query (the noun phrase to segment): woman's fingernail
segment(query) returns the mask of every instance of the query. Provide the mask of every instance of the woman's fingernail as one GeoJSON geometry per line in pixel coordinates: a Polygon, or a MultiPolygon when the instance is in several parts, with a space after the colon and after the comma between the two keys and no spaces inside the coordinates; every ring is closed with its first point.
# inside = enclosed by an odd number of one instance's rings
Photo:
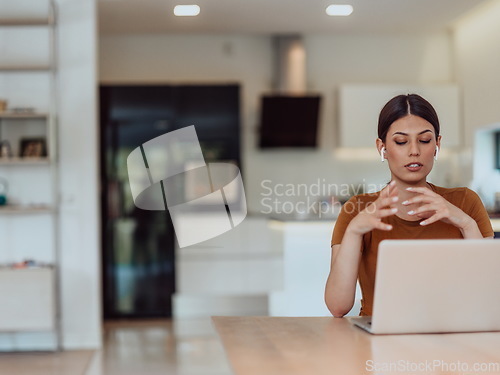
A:
{"type": "Polygon", "coordinates": [[[398,211],[398,209],[396,208],[392,208],[391,212],[394,213],[398,211]]]}
{"type": "Polygon", "coordinates": [[[407,205],[410,203],[408,202],[410,201],[406,200],[402,202],[402,205],[407,205]]]}
{"type": "Polygon", "coordinates": [[[412,215],[416,212],[412,210],[411,210],[409,212],[408,210],[408,215],[412,215]]]}
{"type": "Polygon", "coordinates": [[[392,229],[392,225],[388,225],[385,227],[389,230],[392,229]]]}
{"type": "Polygon", "coordinates": [[[420,225],[425,225],[428,223],[426,221],[422,221],[421,223],[420,221],[420,225]]]}
{"type": "Polygon", "coordinates": [[[399,197],[396,196],[392,198],[393,203],[394,202],[397,202],[399,198],[399,197]]]}
{"type": "Polygon", "coordinates": [[[412,191],[413,188],[411,187],[407,187],[406,190],[408,191],[412,191]]]}

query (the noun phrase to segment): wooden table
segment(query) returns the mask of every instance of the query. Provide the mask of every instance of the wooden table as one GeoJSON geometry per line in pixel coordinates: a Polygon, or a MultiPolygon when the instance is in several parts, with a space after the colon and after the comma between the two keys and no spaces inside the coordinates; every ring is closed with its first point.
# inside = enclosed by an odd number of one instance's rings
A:
{"type": "Polygon", "coordinates": [[[373,336],[352,325],[348,318],[316,317],[213,317],[213,321],[235,375],[307,375],[318,374],[322,375],[403,374],[500,374],[500,332],[439,334],[397,335],[373,336]]]}

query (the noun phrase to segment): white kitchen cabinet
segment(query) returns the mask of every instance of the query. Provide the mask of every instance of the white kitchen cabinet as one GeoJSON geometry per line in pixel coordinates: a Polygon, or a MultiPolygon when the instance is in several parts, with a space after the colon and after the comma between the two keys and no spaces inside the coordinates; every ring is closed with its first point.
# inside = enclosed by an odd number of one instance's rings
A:
{"type": "Polygon", "coordinates": [[[281,246],[277,243],[268,229],[268,221],[267,217],[247,216],[244,221],[233,229],[219,236],[195,245],[176,249],[176,292],[173,299],[174,328],[177,336],[186,336],[213,333],[213,329],[210,316],[215,315],[268,315],[268,296],[274,290],[282,289],[283,279],[281,246]]]}
{"type": "MultiPolygon", "coordinates": [[[[282,287],[272,292],[269,297],[269,316],[331,316],[324,300],[324,292],[327,278],[330,270],[331,252],[329,245],[335,221],[324,220],[320,221],[284,221],[270,220],[269,229],[271,233],[281,239],[283,271],[283,283],[282,287]]],[[[355,316],[359,314],[360,308],[361,291],[358,283],[355,300],[355,304],[347,316],[355,316]]]]}
{"type": "Polygon", "coordinates": [[[12,332],[29,331],[40,331],[53,330],[55,327],[55,299],[54,288],[55,284],[54,271],[52,268],[35,268],[31,269],[0,269],[0,293],[3,302],[0,305],[0,331],[12,332]]]}

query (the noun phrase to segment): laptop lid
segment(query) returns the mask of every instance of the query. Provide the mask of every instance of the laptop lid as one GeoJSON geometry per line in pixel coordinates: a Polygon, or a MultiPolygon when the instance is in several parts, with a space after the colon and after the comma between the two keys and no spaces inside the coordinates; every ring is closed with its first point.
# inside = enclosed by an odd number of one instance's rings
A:
{"type": "Polygon", "coordinates": [[[500,330],[500,241],[492,239],[458,240],[385,240],[380,243],[378,253],[371,333],[387,334],[392,333],[419,333],[496,331],[500,330]]]}

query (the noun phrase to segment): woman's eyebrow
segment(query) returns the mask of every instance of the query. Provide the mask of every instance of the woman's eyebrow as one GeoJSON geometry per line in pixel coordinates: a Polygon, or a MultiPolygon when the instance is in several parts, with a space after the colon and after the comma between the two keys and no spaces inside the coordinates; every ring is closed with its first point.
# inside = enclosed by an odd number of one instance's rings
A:
{"type": "MultiPolygon", "coordinates": [[[[401,135],[408,136],[409,134],[402,132],[397,132],[393,133],[393,137],[395,135],[401,135]]],[[[431,131],[433,130],[427,129],[417,134],[419,135],[423,134],[427,132],[433,132],[431,131]]]]}

